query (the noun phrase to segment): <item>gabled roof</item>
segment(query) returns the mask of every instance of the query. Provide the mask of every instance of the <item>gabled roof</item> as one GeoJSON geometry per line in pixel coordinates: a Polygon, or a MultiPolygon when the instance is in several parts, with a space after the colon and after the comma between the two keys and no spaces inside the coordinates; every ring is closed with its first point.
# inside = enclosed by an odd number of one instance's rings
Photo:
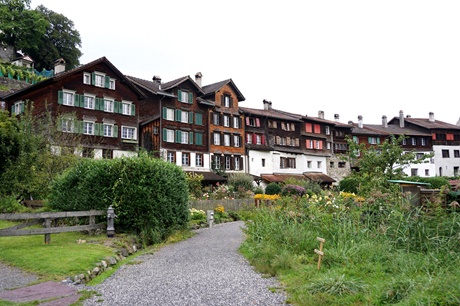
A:
{"type": "MultiPolygon", "coordinates": [[[[460,126],[455,125],[447,123],[442,121],[436,120],[430,121],[430,119],[420,118],[404,118],[404,121],[424,128],[431,129],[443,129],[460,130],[460,126]]],[[[396,117],[389,122],[391,122],[397,118],[399,123],[399,119],[400,118],[396,117]]]]}
{"type": "Polygon", "coordinates": [[[70,70],[54,75],[54,76],[37,83],[24,88],[6,96],[3,98],[9,98],[19,94],[21,94],[35,90],[35,89],[44,87],[59,80],[71,75],[85,70],[92,66],[100,63],[104,63],[108,65],[110,69],[114,70],[116,77],[120,80],[124,80],[129,87],[135,92],[137,93],[139,97],[145,97],[145,95],[127,78],[105,57],[100,58],[93,61],[70,70]]]}
{"type": "Polygon", "coordinates": [[[382,132],[381,132],[368,127],[368,125],[363,125],[363,127],[361,129],[358,124],[354,123],[353,122],[352,127],[353,125],[352,134],[357,135],[365,135],[382,136],[386,136],[390,134],[382,132]]]}
{"type": "Polygon", "coordinates": [[[158,94],[163,95],[174,97],[174,95],[168,93],[161,90],[160,84],[156,82],[142,79],[136,77],[130,76],[126,76],[132,83],[154,94],[158,94]]]}
{"type": "Polygon", "coordinates": [[[371,130],[382,133],[382,134],[393,135],[401,135],[422,136],[426,136],[430,137],[431,135],[430,133],[426,133],[419,130],[414,129],[407,127],[402,128],[398,125],[393,124],[389,124],[385,127],[381,125],[371,125],[367,124],[363,126],[370,130],[371,130]]]}
{"type": "Polygon", "coordinates": [[[311,117],[306,115],[301,117],[304,120],[309,120],[321,123],[332,125],[338,127],[348,128],[352,128],[353,127],[352,124],[341,123],[341,122],[330,120],[325,119],[318,117],[311,117]]]}
{"type": "Polygon", "coordinates": [[[200,93],[204,94],[203,90],[201,88],[190,76],[185,76],[180,78],[164,83],[162,83],[161,86],[162,90],[168,90],[174,88],[187,81],[190,81],[196,88],[200,93]]]}
{"type": "Polygon", "coordinates": [[[238,101],[243,101],[246,99],[245,98],[234,83],[232,79],[228,79],[222,81],[204,86],[202,88],[203,91],[205,96],[216,92],[222,88],[224,86],[228,84],[233,87],[234,90],[237,94],[238,101]]]}
{"type": "Polygon", "coordinates": [[[300,122],[301,115],[289,113],[280,110],[272,109],[267,110],[263,109],[257,109],[242,107],[239,108],[244,114],[249,115],[264,117],[267,117],[285,120],[294,121],[300,122]]]}

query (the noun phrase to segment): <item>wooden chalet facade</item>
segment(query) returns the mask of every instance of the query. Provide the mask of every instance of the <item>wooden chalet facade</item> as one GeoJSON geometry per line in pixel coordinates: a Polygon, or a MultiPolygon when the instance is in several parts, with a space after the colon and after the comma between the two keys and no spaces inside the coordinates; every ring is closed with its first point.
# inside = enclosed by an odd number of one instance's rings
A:
{"type": "MultiPolygon", "coordinates": [[[[74,69],[56,74],[52,77],[3,97],[6,106],[12,115],[20,115],[29,102],[33,102],[33,115],[38,117],[49,114],[56,122],[58,130],[64,133],[81,135],[80,141],[82,146],[80,154],[85,157],[104,158],[111,158],[136,154],[138,146],[138,102],[145,97],[107,58],[103,57],[74,69]]],[[[62,145],[72,147],[72,143],[62,145]]]]}
{"type": "MultiPolygon", "coordinates": [[[[244,132],[243,117],[239,110],[239,103],[245,100],[244,97],[231,79],[223,81],[201,87],[204,93],[200,99],[211,102],[208,104],[214,104],[213,108],[209,110],[209,150],[211,161],[211,168],[216,171],[229,173],[234,172],[245,172],[245,162],[244,132]]],[[[197,73],[195,77],[198,84],[201,84],[201,73],[197,73]]]]}

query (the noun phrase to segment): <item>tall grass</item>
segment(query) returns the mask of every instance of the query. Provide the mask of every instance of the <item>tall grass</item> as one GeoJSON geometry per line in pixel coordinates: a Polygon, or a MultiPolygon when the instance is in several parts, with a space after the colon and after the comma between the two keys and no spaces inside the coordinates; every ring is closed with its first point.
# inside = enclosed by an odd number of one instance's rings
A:
{"type": "Polygon", "coordinates": [[[246,232],[247,238],[240,249],[260,272],[278,276],[285,283],[292,303],[300,305],[369,304],[373,305],[399,303],[415,305],[432,304],[458,304],[460,293],[460,267],[460,215],[455,212],[449,212],[437,206],[419,208],[410,206],[405,200],[393,195],[378,195],[362,201],[330,193],[319,196],[296,198],[283,198],[271,207],[262,208],[253,214],[252,222],[247,223],[246,232]],[[313,251],[320,246],[316,236],[326,239],[321,270],[316,270],[317,255],[313,251]],[[334,290],[339,290],[342,294],[333,294],[334,290]]]}

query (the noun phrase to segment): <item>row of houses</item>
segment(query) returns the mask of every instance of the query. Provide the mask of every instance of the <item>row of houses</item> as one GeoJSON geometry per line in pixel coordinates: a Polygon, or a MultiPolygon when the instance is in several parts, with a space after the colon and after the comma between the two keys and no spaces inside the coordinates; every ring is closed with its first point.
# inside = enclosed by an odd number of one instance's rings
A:
{"type": "Polygon", "coordinates": [[[335,183],[350,173],[352,167],[346,157],[348,149],[347,136],[352,137],[359,143],[378,144],[391,135],[407,135],[407,140],[403,144],[404,148],[422,154],[435,153],[429,163],[413,165],[405,170],[408,175],[431,176],[457,176],[460,165],[460,127],[433,119],[435,114],[430,113],[428,119],[414,119],[401,113],[388,121],[384,115],[381,125],[364,125],[360,116],[357,123],[340,123],[338,114],[334,115],[334,120],[326,120],[321,110],[316,117],[297,114],[274,108],[271,101],[264,100],[260,109],[243,107],[245,98],[231,78],[208,85],[202,85],[203,74],[197,73],[194,77],[186,76],[165,83],[157,75],[150,80],[123,75],[107,58],[103,57],[72,70],[64,71],[65,63],[57,60],[54,75],[46,80],[11,93],[0,93],[1,106],[13,115],[21,115],[28,100],[34,102],[34,115],[40,116],[48,112],[58,123],[58,128],[64,133],[80,133],[83,157],[112,158],[135,155],[140,147],[163,159],[181,166],[184,170],[203,174],[208,183],[224,180],[222,173],[244,172],[253,175],[257,184],[282,181],[289,177],[307,178],[327,184],[335,183]]]}

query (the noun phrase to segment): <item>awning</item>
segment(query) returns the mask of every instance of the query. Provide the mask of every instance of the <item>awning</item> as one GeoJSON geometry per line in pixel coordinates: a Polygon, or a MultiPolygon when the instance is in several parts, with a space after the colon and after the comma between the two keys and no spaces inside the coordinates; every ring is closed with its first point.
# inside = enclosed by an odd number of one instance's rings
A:
{"type": "Polygon", "coordinates": [[[306,179],[321,183],[327,183],[327,184],[335,182],[335,180],[327,175],[323,173],[319,172],[306,172],[302,174],[261,174],[262,179],[263,179],[269,182],[282,182],[289,178],[293,178],[301,180],[306,180],[306,179]]]}
{"type": "Polygon", "coordinates": [[[186,171],[184,172],[197,174],[202,175],[204,176],[203,181],[213,181],[220,182],[227,181],[227,179],[226,178],[215,173],[211,171],[186,171]]]}

